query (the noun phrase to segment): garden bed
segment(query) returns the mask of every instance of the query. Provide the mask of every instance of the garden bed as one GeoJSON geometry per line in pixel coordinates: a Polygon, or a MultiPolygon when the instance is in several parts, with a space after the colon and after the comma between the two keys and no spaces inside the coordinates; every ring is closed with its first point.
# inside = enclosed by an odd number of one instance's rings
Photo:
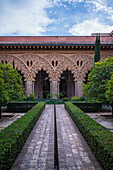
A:
{"type": "Polygon", "coordinates": [[[113,170],[113,133],[111,132],[106,128],[98,123],[90,117],[87,115],[81,110],[76,106],[69,102],[66,102],[65,105],[65,107],[68,112],[72,118],[73,120],[76,124],[82,134],[89,145],[91,149],[95,155],[97,159],[101,164],[104,169],[107,170],[113,170]]]}
{"type": "Polygon", "coordinates": [[[34,126],[42,112],[45,106],[45,103],[40,102],[30,110],[23,116],[14,122],[6,128],[0,132],[0,170],[4,169],[5,170],[10,169],[11,166],[16,158],[18,154],[21,150],[21,149],[34,126]]]}

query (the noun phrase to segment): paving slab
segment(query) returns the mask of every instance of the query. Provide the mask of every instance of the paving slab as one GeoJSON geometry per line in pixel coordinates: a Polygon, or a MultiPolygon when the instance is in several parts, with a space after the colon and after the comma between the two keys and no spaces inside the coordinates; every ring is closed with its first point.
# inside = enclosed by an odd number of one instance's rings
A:
{"type": "Polygon", "coordinates": [[[58,149],[59,165],[59,169],[65,170],[63,169],[76,170],[102,170],[102,168],[90,149],[88,145],[80,133],[78,129],[67,112],[64,108],[64,105],[56,105],[56,111],[57,127],[57,131],[58,149]]]}
{"type": "Polygon", "coordinates": [[[45,109],[40,117],[32,131],[27,140],[21,151],[13,165],[11,169],[12,170],[33,170],[46,169],[51,170],[49,169],[54,169],[54,113],[54,106],[52,105],[46,105],[45,109]]]}

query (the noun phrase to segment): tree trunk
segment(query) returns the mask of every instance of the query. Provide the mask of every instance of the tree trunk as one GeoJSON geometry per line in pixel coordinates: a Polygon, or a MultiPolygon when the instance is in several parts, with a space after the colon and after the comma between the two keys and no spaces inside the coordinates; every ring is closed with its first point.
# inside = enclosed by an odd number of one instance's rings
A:
{"type": "Polygon", "coordinates": [[[112,119],[113,117],[113,101],[112,103],[112,119]]]}
{"type": "Polygon", "coordinates": [[[1,118],[1,104],[0,106],[0,120],[1,118]]]}

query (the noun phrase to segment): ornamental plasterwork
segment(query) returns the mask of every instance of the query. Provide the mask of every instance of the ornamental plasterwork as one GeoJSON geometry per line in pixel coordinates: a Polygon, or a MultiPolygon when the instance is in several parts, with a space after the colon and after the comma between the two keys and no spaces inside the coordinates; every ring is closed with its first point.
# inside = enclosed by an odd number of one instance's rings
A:
{"type": "MultiPolygon", "coordinates": [[[[16,69],[20,70],[23,75],[25,79],[23,80],[28,81],[35,81],[36,74],[42,69],[49,75],[50,81],[60,81],[61,74],[65,71],[68,70],[69,72],[70,70],[73,75],[75,81],[82,80],[80,81],[84,81],[84,79],[89,70],[91,70],[92,66],[94,63],[94,58],[92,55],[88,54],[84,55],[83,53],[78,55],[77,54],[69,55],[71,56],[56,54],[51,54],[43,56],[35,54],[24,54],[17,57],[18,56],[10,55],[0,55],[0,62],[5,61],[3,62],[7,61],[7,63],[12,65],[14,59],[16,69]]],[[[106,58],[106,56],[102,56],[102,58],[106,58]]]]}
{"type": "Polygon", "coordinates": [[[74,75],[75,81],[81,80],[79,81],[84,81],[84,79],[86,75],[86,72],[87,74],[89,70],[91,70],[93,63],[94,65],[94,60],[93,56],[89,55],[81,54],[82,55],[78,54],[80,55],[73,55],[69,57],[73,60],[74,63],[74,67],[72,72],[74,75]],[[74,69],[76,65],[77,69],[77,71],[74,69]]]}
{"type": "Polygon", "coordinates": [[[106,58],[111,57],[112,59],[113,55],[111,54],[105,53],[107,54],[102,54],[101,56],[101,60],[105,60],[106,58]]]}
{"type": "Polygon", "coordinates": [[[86,75],[86,74],[91,68],[93,64],[93,60],[94,60],[92,56],[86,55],[80,54],[82,55],[73,55],[67,56],[61,55],[55,54],[57,55],[50,55],[43,57],[50,61],[52,65],[51,65],[53,69],[53,72],[50,72],[50,80],[55,80],[60,81],[61,73],[62,75],[63,71],[69,70],[73,74],[74,78],[75,81],[80,80],[82,80],[83,81],[86,75]],[[57,65],[56,63],[57,61],[57,65]]]}

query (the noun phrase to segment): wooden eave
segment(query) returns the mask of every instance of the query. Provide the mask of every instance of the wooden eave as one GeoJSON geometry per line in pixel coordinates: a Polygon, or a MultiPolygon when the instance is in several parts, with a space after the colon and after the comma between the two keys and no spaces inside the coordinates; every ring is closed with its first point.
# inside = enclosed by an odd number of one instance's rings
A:
{"type": "MultiPolygon", "coordinates": [[[[93,44],[68,44],[64,45],[60,44],[38,44],[40,45],[34,44],[0,44],[0,50],[93,50],[95,49],[95,45],[93,44]]],[[[100,46],[101,50],[113,50],[113,44],[101,44],[100,46]]]]}

